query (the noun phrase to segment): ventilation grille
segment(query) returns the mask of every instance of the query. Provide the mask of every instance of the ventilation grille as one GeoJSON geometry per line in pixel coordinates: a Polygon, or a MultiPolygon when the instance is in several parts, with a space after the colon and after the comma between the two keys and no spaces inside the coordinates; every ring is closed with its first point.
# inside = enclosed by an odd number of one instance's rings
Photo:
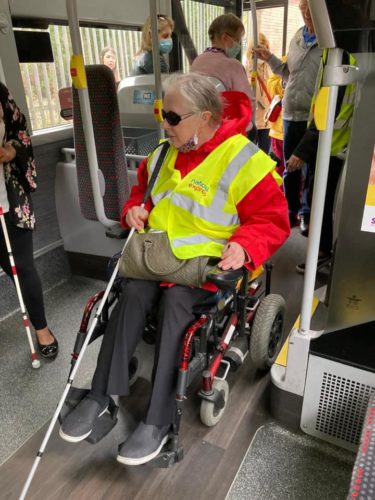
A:
{"type": "Polygon", "coordinates": [[[324,371],[319,400],[319,406],[315,424],[315,430],[355,445],[359,445],[362,427],[370,396],[375,390],[372,386],[358,382],[324,371]]]}

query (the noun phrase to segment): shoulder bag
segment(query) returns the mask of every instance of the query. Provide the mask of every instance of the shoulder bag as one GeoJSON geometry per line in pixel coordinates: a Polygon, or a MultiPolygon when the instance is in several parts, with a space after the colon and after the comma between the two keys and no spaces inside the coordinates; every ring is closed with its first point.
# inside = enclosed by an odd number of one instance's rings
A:
{"type": "Polygon", "coordinates": [[[146,233],[134,233],[126,247],[120,259],[119,268],[119,274],[124,277],[156,281],[164,281],[187,286],[201,287],[206,280],[206,275],[217,263],[218,259],[207,257],[198,257],[191,259],[182,260],[177,258],[172,252],[167,234],[160,231],[150,231],[146,233]]]}

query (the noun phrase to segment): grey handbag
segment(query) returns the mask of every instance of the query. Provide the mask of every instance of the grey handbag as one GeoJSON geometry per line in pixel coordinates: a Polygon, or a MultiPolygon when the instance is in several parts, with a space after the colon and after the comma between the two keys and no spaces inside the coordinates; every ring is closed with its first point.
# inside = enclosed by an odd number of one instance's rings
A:
{"type": "Polygon", "coordinates": [[[119,274],[124,277],[156,281],[164,281],[182,285],[199,287],[205,282],[205,278],[208,271],[214,267],[214,262],[210,266],[211,257],[200,257],[184,260],[179,259],[175,257],[171,249],[167,234],[163,232],[152,231],[147,233],[134,233],[124,251],[119,262],[119,274]]]}

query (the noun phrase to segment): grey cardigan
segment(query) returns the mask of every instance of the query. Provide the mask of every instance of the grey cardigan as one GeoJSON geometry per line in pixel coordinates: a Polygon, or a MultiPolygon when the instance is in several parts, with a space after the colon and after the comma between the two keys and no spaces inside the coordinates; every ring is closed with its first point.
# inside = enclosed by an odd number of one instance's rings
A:
{"type": "Polygon", "coordinates": [[[314,92],[322,51],[318,46],[316,42],[308,48],[304,40],[303,27],[299,29],[291,40],[287,57],[287,61],[284,63],[273,54],[268,62],[273,72],[281,76],[286,85],[283,100],[283,118],[292,121],[307,121],[309,116],[311,102],[314,92]]]}

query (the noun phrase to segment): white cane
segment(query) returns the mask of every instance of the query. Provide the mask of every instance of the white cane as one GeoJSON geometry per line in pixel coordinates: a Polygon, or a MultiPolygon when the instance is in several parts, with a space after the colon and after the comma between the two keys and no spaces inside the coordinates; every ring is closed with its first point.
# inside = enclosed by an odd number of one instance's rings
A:
{"type": "MultiPolygon", "coordinates": [[[[115,267],[94,318],[85,339],[75,364],[70,375],[64,391],[56,409],[31,469],[24,486],[19,500],[24,500],[26,496],[36,471],[52,433],[54,427],[73,382],[75,376],[77,372],[84,354],[95,328],[112,287],[118,272],[120,259],[129,242],[135,231],[134,226],[130,231],[122,250],[121,255],[115,267]]],[[[166,155],[170,145],[166,141],[161,144],[163,146],[143,199],[141,206],[143,209],[150,194],[166,155]]]]}
{"type": "Polygon", "coordinates": [[[26,332],[31,352],[32,367],[36,369],[40,367],[40,362],[36,353],[33,342],[30,327],[30,325],[23,299],[20,286],[16,267],[13,255],[10,241],[3,210],[2,206],[0,204],[0,219],[5,241],[12,273],[16,289],[21,311],[22,315],[23,322],[26,332]]]}

